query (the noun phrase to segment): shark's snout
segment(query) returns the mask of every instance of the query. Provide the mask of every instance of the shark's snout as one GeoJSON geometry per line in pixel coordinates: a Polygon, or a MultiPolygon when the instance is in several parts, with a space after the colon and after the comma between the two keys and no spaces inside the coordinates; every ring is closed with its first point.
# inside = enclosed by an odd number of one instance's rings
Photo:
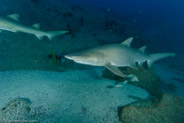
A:
{"type": "Polygon", "coordinates": [[[69,55],[71,54],[63,56],[68,59],[76,61],[78,58],[78,56],[74,55],[69,55]]]}
{"type": "Polygon", "coordinates": [[[69,55],[65,55],[64,57],[71,60],[74,60],[73,56],[69,55]]]}

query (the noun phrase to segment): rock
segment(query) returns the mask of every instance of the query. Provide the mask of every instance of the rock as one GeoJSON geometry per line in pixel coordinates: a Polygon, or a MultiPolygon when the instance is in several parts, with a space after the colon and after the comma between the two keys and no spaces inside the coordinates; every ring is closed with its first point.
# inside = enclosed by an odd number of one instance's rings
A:
{"type": "Polygon", "coordinates": [[[0,110],[0,123],[14,123],[31,122],[39,122],[39,123],[44,121],[45,120],[50,118],[53,117],[53,113],[49,111],[44,107],[43,106],[33,107],[31,105],[31,101],[27,98],[17,98],[10,100],[6,106],[1,109],[0,110]]]}
{"type": "MultiPolygon", "coordinates": [[[[126,68],[120,68],[120,69],[124,74],[128,75],[132,74],[136,76],[137,77],[139,81],[137,82],[129,82],[129,83],[137,86],[142,88],[146,90],[153,96],[160,97],[160,96],[162,93],[160,86],[160,80],[159,78],[155,73],[153,69],[146,69],[140,68],[137,70],[134,69],[129,67],[124,67],[126,68]]],[[[108,78],[114,80],[123,81],[127,81],[121,77],[118,76],[114,74],[108,70],[107,69],[105,70],[104,71],[102,75],[103,77],[108,78]]]]}
{"type": "Polygon", "coordinates": [[[11,122],[17,120],[27,120],[29,112],[30,112],[31,108],[30,109],[31,101],[29,99],[25,98],[16,98],[12,100],[7,104],[7,105],[0,110],[0,121],[9,122],[11,122]]]}
{"type": "Polygon", "coordinates": [[[122,121],[124,123],[133,123],[137,122],[152,123],[169,123],[167,122],[176,123],[183,123],[184,121],[184,98],[176,95],[167,94],[163,94],[161,99],[159,102],[156,98],[156,100],[145,100],[136,102],[123,107],[120,113],[120,121],[122,121]]]}

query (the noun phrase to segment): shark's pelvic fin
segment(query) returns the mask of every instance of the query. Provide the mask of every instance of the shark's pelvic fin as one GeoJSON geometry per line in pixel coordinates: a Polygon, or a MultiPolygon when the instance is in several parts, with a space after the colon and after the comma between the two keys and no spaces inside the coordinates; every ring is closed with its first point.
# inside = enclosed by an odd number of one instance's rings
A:
{"type": "Polygon", "coordinates": [[[131,37],[127,39],[120,44],[122,44],[130,47],[131,44],[133,40],[133,37],[131,37]]]}
{"type": "Polygon", "coordinates": [[[129,65],[129,67],[134,68],[132,69],[138,70],[137,65],[136,67],[136,62],[134,63],[129,65]]]}
{"type": "Polygon", "coordinates": [[[104,66],[109,70],[115,74],[122,77],[126,77],[125,76],[116,66],[112,66],[110,63],[106,63],[104,66]]]}
{"type": "Polygon", "coordinates": [[[18,14],[10,14],[12,15],[8,15],[8,17],[14,20],[19,21],[20,15],[18,14]]]}
{"type": "Polygon", "coordinates": [[[31,25],[35,28],[40,29],[40,24],[38,23],[31,25]]]}
{"type": "Polygon", "coordinates": [[[140,48],[138,49],[143,53],[145,53],[145,48],[146,50],[147,46],[143,46],[140,48]]]}
{"type": "Polygon", "coordinates": [[[42,40],[44,37],[44,35],[36,35],[36,37],[40,40],[42,40]]]}

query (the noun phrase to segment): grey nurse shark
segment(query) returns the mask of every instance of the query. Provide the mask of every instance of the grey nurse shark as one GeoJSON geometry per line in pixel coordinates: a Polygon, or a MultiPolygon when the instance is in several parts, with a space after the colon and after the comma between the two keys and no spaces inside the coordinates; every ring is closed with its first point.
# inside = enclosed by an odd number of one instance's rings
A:
{"type": "Polygon", "coordinates": [[[19,15],[17,14],[11,14],[13,15],[6,16],[4,17],[0,16],[0,30],[4,30],[12,32],[22,32],[35,35],[40,41],[44,36],[45,36],[49,38],[51,41],[53,38],[53,37],[63,34],[70,32],[68,31],[51,31],[47,32],[40,30],[40,25],[38,23],[33,25],[34,26],[29,26],[22,24],[19,20],[19,15]]]}
{"type": "Polygon", "coordinates": [[[159,60],[170,56],[173,57],[177,54],[173,53],[163,53],[149,54],[149,55],[144,53],[146,46],[144,46],[139,49],[135,49],[130,47],[130,45],[133,39],[133,37],[129,38],[120,44],[111,44],[98,47],[75,53],[67,55],[65,55],[65,57],[78,63],[96,66],[103,66],[115,74],[121,77],[128,77],[122,73],[119,69],[118,67],[124,67],[128,66],[137,69],[137,65],[142,66],[143,66],[144,63],[147,63],[147,67],[151,67],[154,62],[159,60]]]}

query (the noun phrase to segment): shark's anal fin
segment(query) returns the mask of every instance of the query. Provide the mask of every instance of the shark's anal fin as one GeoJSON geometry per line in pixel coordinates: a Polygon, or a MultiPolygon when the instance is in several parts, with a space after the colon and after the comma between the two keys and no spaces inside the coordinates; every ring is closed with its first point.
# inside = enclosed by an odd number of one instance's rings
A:
{"type": "Polygon", "coordinates": [[[109,70],[115,74],[121,77],[125,77],[125,76],[116,66],[112,66],[110,63],[106,63],[104,66],[109,70]]]}
{"type": "Polygon", "coordinates": [[[20,15],[18,14],[10,14],[12,15],[8,15],[8,17],[14,20],[19,21],[20,15]]]}

